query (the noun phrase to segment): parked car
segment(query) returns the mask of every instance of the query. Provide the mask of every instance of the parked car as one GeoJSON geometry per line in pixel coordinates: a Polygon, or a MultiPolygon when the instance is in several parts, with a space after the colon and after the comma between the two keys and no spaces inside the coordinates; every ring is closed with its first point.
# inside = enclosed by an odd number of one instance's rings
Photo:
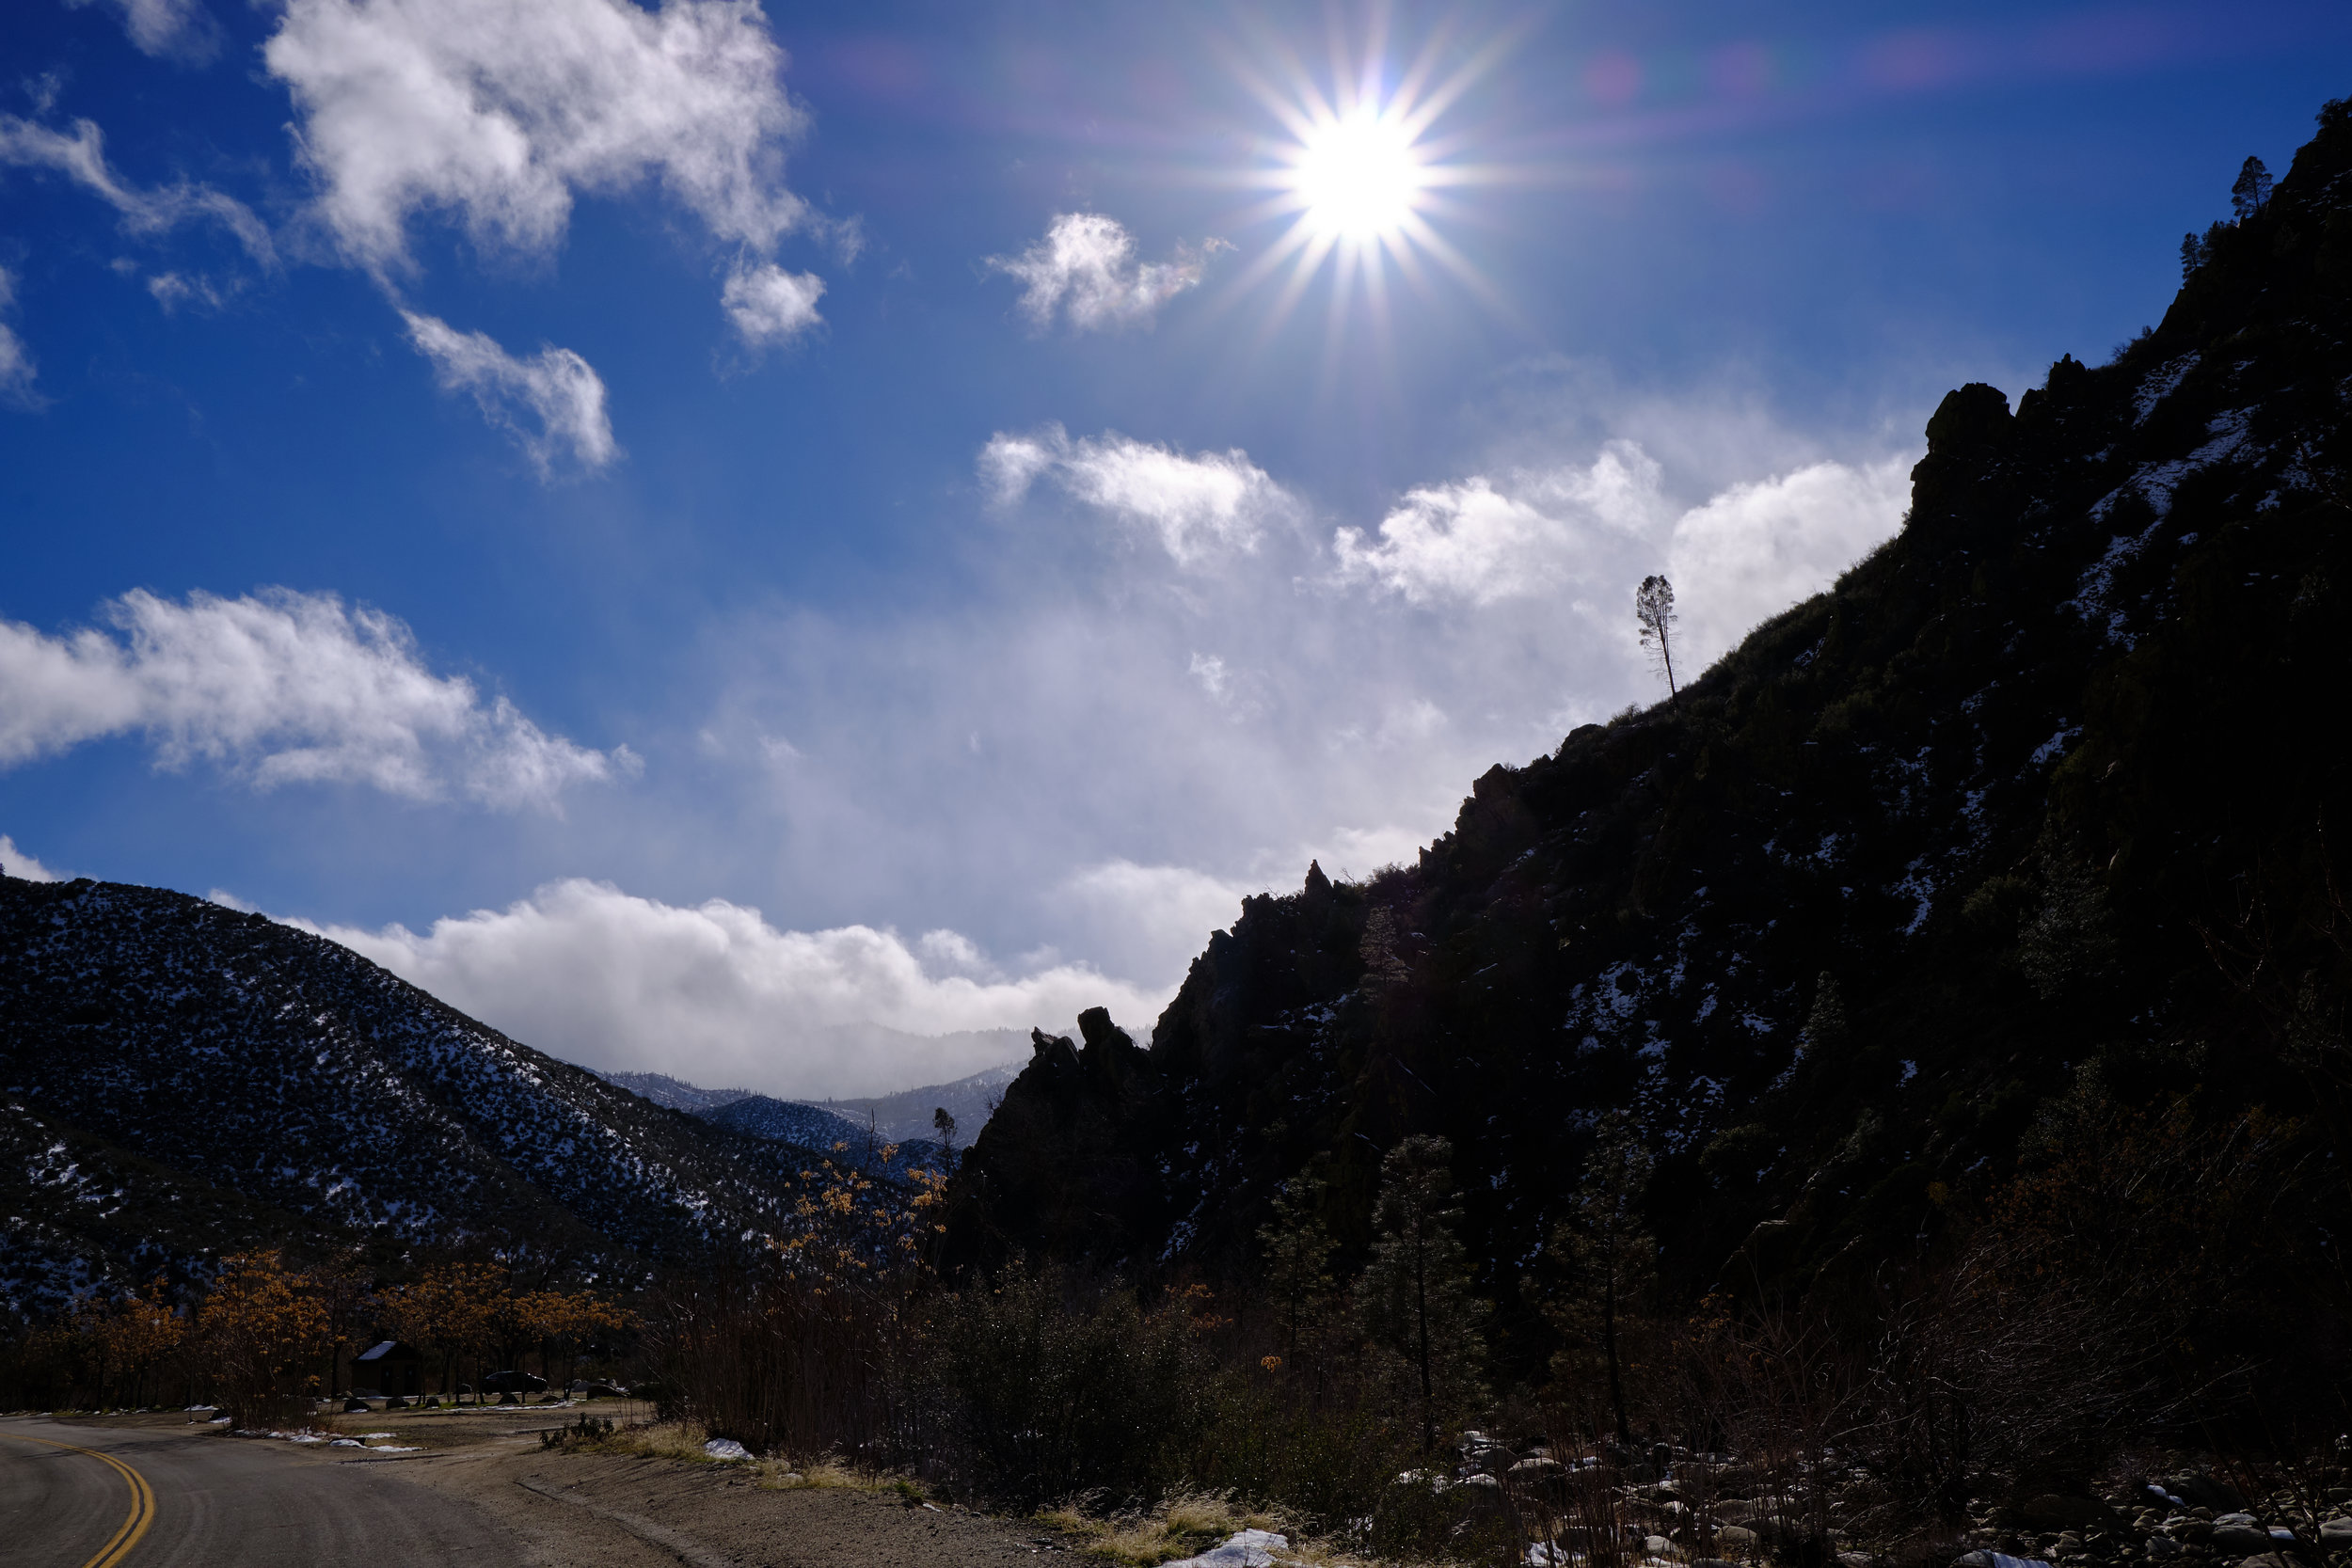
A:
{"type": "Polygon", "coordinates": [[[520,1393],[544,1391],[548,1386],[545,1378],[516,1370],[505,1370],[488,1373],[482,1379],[481,1387],[485,1393],[520,1393]]]}

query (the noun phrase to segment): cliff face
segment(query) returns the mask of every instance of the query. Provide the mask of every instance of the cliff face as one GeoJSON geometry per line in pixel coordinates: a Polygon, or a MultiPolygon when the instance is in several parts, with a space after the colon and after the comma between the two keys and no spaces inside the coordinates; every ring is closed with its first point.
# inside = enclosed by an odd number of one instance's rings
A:
{"type": "Polygon", "coordinates": [[[2334,105],[2265,208],[2220,229],[2161,325],[2096,368],[2065,356],[2015,403],[1984,385],[1953,390],[1933,416],[1902,532],[1820,595],[1769,622],[1668,705],[1569,735],[1554,754],[1488,771],[1418,864],[1337,886],[1312,867],[1299,894],[1258,899],[1200,956],[1144,1053],[1062,1053],[1043,1047],[972,1152],[958,1187],[952,1252],[974,1259],[1025,1246],[1141,1266],[1244,1269],[1268,1195],[1311,1161],[1327,1176],[1334,1228],[1360,1244],[1380,1154],[1416,1131],[1448,1135],[1496,1298],[1539,1245],[1603,1113],[1629,1109],[1662,1157],[1650,1206],[1677,1277],[1697,1289],[1752,1239],[1740,1273],[1802,1285],[1860,1269],[1936,1227],[1942,1206],[1997,1179],[2039,1109],[2090,1073],[2127,1099],[2179,1088],[2217,1103],[2268,1102],[2344,1121],[2346,939],[2334,826],[2346,813],[2352,348],[2352,117],[2334,105]]]}

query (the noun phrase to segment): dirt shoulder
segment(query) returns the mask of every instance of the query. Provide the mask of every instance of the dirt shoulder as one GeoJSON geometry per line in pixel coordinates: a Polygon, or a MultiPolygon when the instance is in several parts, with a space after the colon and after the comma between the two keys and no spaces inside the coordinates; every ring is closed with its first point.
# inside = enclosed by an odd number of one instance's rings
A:
{"type": "MultiPolygon", "coordinates": [[[[480,1413],[398,1413],[322,1417],[318,1427],[356,1437],[389,1432],[361,1449],[268,1438],[237,1438],[216,1428],[202,1433],[208,1441],[265,1445],[295,1465],[366,1467],[369,1480],[415,1493],[417,1507],[432,1508],[436,1493],[474,1504],[521,1538],[531,1568],[646,1568],[682,1563],[697,1568],[980,1568],[1070,1555],[1066,1543],[1044,1530],[942,1505],[920,1506],[897,1491],[841,1485],[763,1484],[763,1468],[644,1454],[547,1449],[538,1434],[580,1411],[509,1407],[480,1413]]],[[[186,1416],[159,1414],[92,1418],[93,1425],[190,1430],[186,1416]]],[[[626,1417],[619,1405],[599,1401],[598,1413],[626,1417]]]]}
{"type": "Polygon", "coordinates": [[[453,1494],[491,1512],[555,1562],[602,1568],[684,1561],[697,1568],[756,1564],[768,1568],[960,1568],[1021,1562],[1059,1548],[1038,1530],[952,1509],[914,1506],[898,1494],[847,1487],[762,1486],[744,1465],[703,1465],[654,1456],[547,1451],[531,1437],[485,1442],[406,1460],[376,1460],[409,1483],[453,1494]]]}

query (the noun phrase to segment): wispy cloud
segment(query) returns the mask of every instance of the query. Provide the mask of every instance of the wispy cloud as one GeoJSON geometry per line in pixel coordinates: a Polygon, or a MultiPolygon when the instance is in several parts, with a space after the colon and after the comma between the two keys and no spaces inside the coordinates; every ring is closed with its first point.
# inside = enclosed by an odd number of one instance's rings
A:
{"type": "Polygon", "coordinates": [[[1040,479],[1048,479],[1066,495],[1156,540],[1178,564],[1191,567],[1226,554],[1254,552],[1269,524],[1297,515],[1297,502],[1241,451],[1190,454],[1111,432],[1095,438],[1071,438],[1058,424],[1024,435],[996,434],[978,458],[981,476],[998,505],[1009,505],[1024,497],[1040,479]]]}
{"type": "Polygon", "coordinates": [[[0,115],[0,163],[61,172],[117,210],[127,231],[142,235],[159,235],[189,222],[213,221],[230,231],[257,264],[273,266],[277,250],[266,227],[245,204],[207,185],[183,182],[145,190],[121,179],[106,163],[102,129],[87,119],[74,120],[72,135],[13,115],[0,115]]]}
{"type": "MultiPolygon", "coordinates": [[[[27,409],[40,407],[42,402],[35,388],[37,370],[29,352],[20,337],[6,322],[0,322],[0,404],[27,409]]],[[[0,313],[10,312],[14,304],[14,275],[0,267],[0,313]]]]}
{"type": "Polygon", "coordinates": [[[722,305],[743,340],[755,347],[786,342],[822,322],[817,305],[827,285],[813,273],[792,274],[772,263],[753,266],[739,266],[729,275],[722,295],[722,305]]]}
{"type": "Polygon", "coordinates": [[[952,1032],[1043,1026],[1066,1032],[1080,1010],[1101,1005],[1133,1026],[1148,1027],[1168,994],[1108,978],[1086,965],[1050,962],[1006,974],[959,933],[935,929],[910,942],[895,931],[858,925],[811,931],[776,928],[755,909],[717,899],[685,908],[625,893],[606,883],[566,879],[501,909],[438,920],[422,935],[397,925],[375,930],[329,926],[322,932],[519,1039],[595,1068],[660,1069],[706,1083],[749,1084],[802,1096],[868,1094],[961,1076],[1002,1060],[1002,1042],[936,1039],[952,1032]],[[864,1023],[913,1036],[878,1053],[854,1026],[864,1023]]]}
{"type": "Polygon", "coordinates": [[[551,247],[565,231],[575,192],[617,190],[655,179],[722,239],[762,250],[807,216],[806,204],[784,186],[781,147],[805,121],[779,83],[785,60],[754,0],[672,0],[656,10],[616,0],[290,0],[262,57],[294,98],[300,155],[322,185],[316,214],[355,261],[386,274],[410,266],[405,229],[413,214],[431,208],[456,214],[478,245],[534,252],[551,247]]]}
{"type": "MultiPolygon", "coordinates": [[[[220,28],[199,0],[109,0],[109,8],[119,13],[127,35],[135,47],[151,56],[176,59],[187,64],[204,64],[217,55],[220,44],[220,28]]],[[[76,8],[91,4],[94,0],[67,0],[76,8]]]]}
{"type": "Polygon", "coordinates": [[[1075,329],[1102,331],[1152,324],[1161,304],[1200,283],[1209,258],[1228,245],[1214,238],[1197,248],[1180,247],[1173,261],[1155,263],[1139,262],[1136,240],[1118,221],[1098,213],[1057,214],[1044,237],[1015,257],[992,257],[987,265],[1025,284],[1019,307],[1040,332],[1050,327],[1058,314],[1075,329]]]}
{"type": "Polygon", "coordinates": [[[266,590],[232,600],[199,593],[179,604],[135,590],[104,607],[108,626],[52,637],[21,624],[0,622],[0,767],[19,764],[109,736],[146,736],[161,766],[177,769],[199,758],[218,764],[261,788],[317,781],[355,784],[421,801],[460,794],[493,807],[553,809],[565,788],[633,769],[637,759],[624,748],[602,753],[544,732],[502,696],[485,700],[467,678],[433,674],[405,624],[377,610],[346,607],[333,595],[266,590]]]}
{"type": "Polygon", "coordinates": [[[589,472],[606,467],[618,453],[607,413],[605,385],[586,360],[574,351],[548,345],[528,359],[510,355],[485,333],[458,331],[436,317],[403,311],[412,343],[434,364],[438,383],[446,390],[469,392],[486,419],[515,440],[546,478],[566,453],[589,472]]]}

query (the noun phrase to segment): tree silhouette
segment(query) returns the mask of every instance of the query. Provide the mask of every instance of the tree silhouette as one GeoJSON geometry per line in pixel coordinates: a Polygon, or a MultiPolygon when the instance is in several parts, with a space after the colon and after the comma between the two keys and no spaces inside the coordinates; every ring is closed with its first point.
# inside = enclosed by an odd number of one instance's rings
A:
{"type": "Polygon", "coordinates": [[[1286,1182],[1272,1201],[1272,1218],[1258,1231],[1266,1288],[1282,1314],[1283,1353],[1296,1365],[1316,1345],[1334,1282],[1328,1265],[1337,1244],[1318,1213],[1325,1183],[1315,1176],[1303,1174],[1286,1182]]]}
{"type": "Polygon", "coordinates": [[[2254,215],[2268,200],[2274,181],[2259,157],[2249,156],[2245,161],[2231,192],[2235,217],[2242,222],[2254,215]]]}
{"type": "Polygon", "coordinates": [[[1643,643],[1651,653],[1669,684],[1670,701],[1679,702],[1671,658],[1671,629],[1677,618],[1674,591],[1669,580],[1661,575],[1651,575],[1645,578],[1636,592],[1635,606],[1643,643]]]}
{"type": "Polygon", "coordinates": [[[1386,1158],[1373,1219],[1379,1234],[1359,1288],[1363,1323],[1375,1343],[1406,1359],[1416,1377],[1425,1449],[1435,1449],[1438,1410],[1465,1405],[1477,1395],[1485,1349],[1478,1330],[1489,1307],[1472,1295],[1468,1254],[1454,1230],[1461,1216],[1450,1173],[1451,1145],[1443,1138],[1419,1134],[1402,1141],[1386,1158]]]}
{"type": "Polygon", "coordinates": [[[1654,1163],[1629,1118],[1620,1112],[1604,1118],[1578,1191],[1552,1239],[1552,1253],[1568,1270],[1569,1290],[1553,1313],[1562,1329],[1599,1352],[1616,1435],[1621,1444],[1631,1442],[1624,1389],[1625,1337],[1629,1323],[1639,1318],[1656,1289],[1658,1246],[1643,1224],[1640,1205],[1649,1184],[1654,1163]]]}

